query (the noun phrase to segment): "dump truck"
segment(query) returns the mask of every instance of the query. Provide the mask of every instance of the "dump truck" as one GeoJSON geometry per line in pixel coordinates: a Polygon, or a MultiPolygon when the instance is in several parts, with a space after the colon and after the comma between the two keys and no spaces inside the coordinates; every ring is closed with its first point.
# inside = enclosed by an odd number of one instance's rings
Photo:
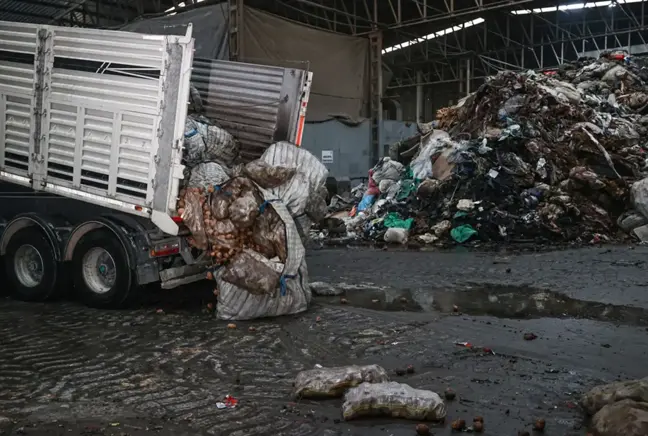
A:
{"type": "Polygon", "coordinates": [[[207,116],[238,139],[242,161],[258,158],[268,146],[279,140],[300,144],[313,73],[300,69],[195,58],[191,24],[184,35],[153,35],[114,31],[6,22],[0,21],[0,254],[6,286],[14,298],[29,301],[46,301],[72,289],[82,302],[96,308],[120,307],[143,285],[158,283],[165,289],[203,279],[206,255],[192,248],[175,209],[183,177],[183,145],[191,85],[199,92],[207,116]]]}

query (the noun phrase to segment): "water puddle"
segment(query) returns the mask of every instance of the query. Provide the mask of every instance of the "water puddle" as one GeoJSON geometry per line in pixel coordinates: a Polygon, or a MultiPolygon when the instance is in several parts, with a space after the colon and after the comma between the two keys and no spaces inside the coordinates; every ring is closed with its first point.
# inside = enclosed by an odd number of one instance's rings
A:
{"type": "Polygon", "coordinates": [[[597,320],[627,325],[648,326],[648,310],[635,307],[608,304],[574,299],[556,292],[524,286],[484,285],[479,284],[451,290],[443,289],[418,290],[406,289],[382,289],[375,287],[346,289],[344,295],[336,297],[317,297],[317,299],[328,304],[344,304],[352,306],[387,311],[431,312],[452,313],[460,312],[467,315],[486,316],[514,319],[555,318],[572,318],[597,320]]]}

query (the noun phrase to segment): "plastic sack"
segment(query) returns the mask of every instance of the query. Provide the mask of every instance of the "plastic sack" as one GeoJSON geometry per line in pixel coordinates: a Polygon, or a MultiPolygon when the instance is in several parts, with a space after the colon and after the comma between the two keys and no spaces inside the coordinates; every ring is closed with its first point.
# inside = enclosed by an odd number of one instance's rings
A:
{"type": "Polygon", "coordinates": [[[283,266],[275,262],[271,262],[259,254],[251,250],[243,250],[242,252],[233,257],[224,269],[221,279],[254,294],[261,295],[268,295],[274,293],[278,286],[281,277],[280,272],[283,266]],[[277,272],[277,265],[279,269],[277,272]]]}
{"type": "Polygon", "coordinates": [[[254,225],[255,221],[259,214],[259,204],[252,191],[244,191],[242,195],[234,200],[229,207],[229,217],[236,226],[240,228],[248,228],[254,225]]]}
{"type": "Polygon", "coordinates": [[[410,164],[411,169],[415,178],[419,180],[423,180],[427,178],[431,178],[433,175],[431,158],[435,154],[446,147],[447,143],[450,139],[449,135],[445,132],[440,130],[434,130],[431,134],[422,138],[422,142],[419,151],[410,164]]]}
{"type": "Polygon", "coordinates": [[[287,182],[295,175],[297,169],[278,166],[270,166],[267,162],[260,160],[255,160],[245,165],[243,169],[243,174],[251,179],[261,187],[265,189],[270,189],[275,188],[287,182]]]}
{"type": "Polygon", "coordinates": [[[311,153],[288,142],[279,142],[270,146],[260,159],[272,166],[277,166],[296,169],[295,175],[287,182],[275,188],[270,189],[270,193],[282,200],[291,215],[299,222],[298,231],[303,243],[308,240],[311,224],[310,219],[304,216],[307,210],[312,211],[318,207],[309,207],[309,202],[319,200],[313,197],[325,185],[328,174],[327,168],[311,153]]]}
{"type": "Polygon", "coordinates": [[[196,87],[192,84],[190,87],[190,97],[189,101],[190,105],[189,110],[190,112],[199,113],[204,113],[204,108],[201,96],[199,92],[196,87]]]}
{"type": "Polygon", "coordinates": [[[277,216],[276,222],[273,226],[281,235],[277,236],[278,240],[283,240],[283,248],[286,252],[286,259],[280,275],[279,285],[271,295],[255,295],[222,279],[226,268],[220,268],[215,275],[219,292],[218,296],[217,315],[219,319],[228,320],[245,320],[301,313],[307,309],[312,297],[308,280],[308,273],[305,256],[305,250],[294,222],[287,208],[267,191],[261,190],[263,199],[269,201],[268,208],[272,208],[277,216]]]}
{"type": "Polygon", "coordinates": [[[214,192],[210,198],[210,205],[211,213],[214,218],[218,220],[223,220],[229,217],[229,209],[231,202],[231,197],[227,195],[223,192],[214,192]]]}
{"type": "Polygon", "coordinates": [[[274,246],[276,255],[282,262],[286,261],[288,255],[287,250],[286,229],[283,221],[277,217],[275,221],[271,216],[271,230],[270,234],[272,242],[274,246]]]}
{"type": "Polygon", "coordinates": [[[285,234],[285,229],[283,223],[272,209],[267,208],[256,220],[253,230],[253,242],[256,250],[270,260],[277,256],[281,262],[285,262],[287,257],[285,234]]]}
{"type": "Polygon", "coordinates": [[[240,244],[237,238],[238,234],[238,230],[231,220],[227,219],[218,221],[209,219],[205,222],[207,236],[212,250],[211,254],[218,263],[222,262],[226,259],[232,257],[235,253],[240,244]]]}
{"type": "Polygon", "coordinates": [[[199,249],[204,250],[208,249],[208,242],[203,215],[203,209],[204,197],[202,191],[199,189],[188,189],[183,196],[184,207],[181,213],[181,218],[190,231],[192,236],[193,245],[199,249]]]}
{"type": "Polygon", "coordinates": [[[388,157],[386,157],[373,168],[373,175],[372,177],[376,184],[380,185],[382,181],[387,180],[391,180],[395,181],[399,180],[404,169],[404,166],[399,162],[392,160],[388,157]]]}
{"type": "Polygon", "coordinates": [[[361,212],[371,207],[371,206],[374,202],[377,196],[373,195],[366,194],[362,199],[360,203],[358,204],[357,209],[358,212],[361,212]]]}
{"type": "Polygon", "coordinates": [[[402,228],[388,228],[384,235],[384,241],[388,243],[399,244],[406,244],[408,240],[409,230],[402,228]]]}
{"type": "Polygon", "coordinates": [[[377,365],[358,366],[354,365],[350,366],[329,368],[323,368],[301,371],[297,376],[294,383],[294,394],[296,398],[326,398],[341,397],[349,389],[357,386],[363,383],[380,383],[390,381],[385,369],[377,365]]]}
{"type": "Polygon", "coordinates": [[[402,219],[398,213],[394,212],[389,212],[386,216],[384,220],[384,226],[388,228],[397,228],[409,230],[412,226],[414,222],[413,218],[402,219]]]}
{"type": "Polygon", "coordinates": [[[643,216],[648,218],[648,177],[634,183],[631,188],[630,194],[632,203],[637,211],[643,216]]]}
{"type": "Polygon", "coordinates": [[[255,245],[254,249],[267,258],[270,259],[277,256],[275,249],[272,233],[272,222],[270,218],[270,210],[258,217],[254,225],[253,232],[253,241],[255,245]]]}
{"type": "Polygon", "coordinates": [[[224,129],[211,123],[211,121],[204,117],[195,117],[189,116],[185,123],[184,148],[184,155],[185,163],[191,167],[204,162],[213,161],[217,161],[230,166],[238,156],[239,150],[239,146],[232,135],[224,129]]]}
{"type": "Polygon", "coordinates": [[[395,382],[387,382],[378,384],[364,383],[348,391],[345,396],[345,400],[342,406],[342,412],[345,420],[349,420],[366,417],[388,417],[427,421],[439,421],[444,419],[447,414],[446,405],[437,393],[425,390],[415,389],[408,385],[395,382]]]}
{"type": "Polygon", "coordinates": [[[450,233],[452,238],[459,243],[463,243],[469,240],[470,238],[478,233],[470,224],[464,224],[466,225],[461,225],[452,229],[450,233]]]}
{"type": "Polygon", "coordinates": [[[385,179],[380,181],[379,185],[379,189],[381,193],[386,193],[393,185],[397,183],[397,181],[388,179],[385,179]]]}
{"type": "Polygon", "coordinates": [[[325,198],[317,193],[312,195],[307,205],[305,212],[308,217],[314,222],[318,222],[325,218],[328,213],[328,207],[325,198]]]}
{"type": "Polygon", "coordinates": [[[219,186],[226,182],[231,178],[225,168],[219,164],[214,162],[205,162],[197,165],[190,170],[190,175],[188,183],[188,187],[199,187],[205,189],[210,187],[219,186]]]}

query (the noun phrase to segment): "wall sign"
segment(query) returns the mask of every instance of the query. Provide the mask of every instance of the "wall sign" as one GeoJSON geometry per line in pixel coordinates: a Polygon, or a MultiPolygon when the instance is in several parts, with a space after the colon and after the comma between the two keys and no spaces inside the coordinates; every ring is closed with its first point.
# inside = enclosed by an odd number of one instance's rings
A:
{"type": "Polygon", "coordinates": [[[333,150],[322,150],[322,155],[321,160],[323,164],[332,164],[334,161],[334,157],[333,150]]]}

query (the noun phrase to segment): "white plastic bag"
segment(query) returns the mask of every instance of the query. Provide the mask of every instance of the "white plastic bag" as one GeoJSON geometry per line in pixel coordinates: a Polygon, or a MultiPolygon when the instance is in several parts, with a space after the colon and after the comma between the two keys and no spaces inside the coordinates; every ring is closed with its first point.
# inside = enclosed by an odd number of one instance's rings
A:
{"type": "Polygon", "coordinates": [[[239,152],[239,147],[233,136],[224,129],[210,122],[207,118],[201,117],[194,117],[188,116],[185,124],[184,147],[184,159],[187,166],[192,167],[201,163],[215,161],[222,163],[226,165],[231,165],[238,156],[239,152]]]}
{"type": "Polygon", "coordinates": [[[219,292],[218,296],[217,315],[219,319],[228,320],[246,320],[300,313],[308,309],[312,296],[308,280],[308,273],[305,256],[305,250],[294,222],[287,209],[279,200],[267,191],[260,190],[267,203],[266,207],[271,208],[278,214],[285,227],[286,253],[286,261],[280,277],[280,284],[274,293],[269,295],[254,295],[222,279],[224,268],[220,268],[215,275],[219,292]]]}
{"type": "Polygon", "coordinates": [[[409,235],[409,231],[407,229],[399,228],[390,228],[385,231],[384,237],[384,241],[388,243],[397,244],[406,244],[408,240],[409,235]]]}
{"type": "Polygon", "coordinates": [[[271,165],[296,169],[295,175],[287,182],[269,191],[281,200],[295,220],[299,221],[300,233],[303,242],[307,241],[312,221],[324,218],[318,215],[323,209],[318,205],[322,204],[321,192],[325,185],[328,174],[327,168],[311,153],[288,142],[279,142],[270,146],[264,153],[261,159],[271,165]]]}
{"type": "Polygon", "coordinates": [[[641,180],[634,183],[631,188],[631,200],[636,210],[642,215],[648,219],[648,177],[641,180]]]}
{"type": "Polygon", "coordinates": [[[387,372],[381,367],[377,365],[371,365],[361,366],[351,365],[351,366],[328,368],[323,368],[301,371],[297,376],[294,383],[294,396],[297,398],[304,398],[341,397],[348,389],[359,385],[364,382],[371,383],[380,383],[390,381],[387,372]]]}
{"type": "Polygon", "coordinates": [[[389,180],[395,181],[399,180],[404,169],[404,166],[399,162],[392,160],[388,157],[385,157],[380,163],[373,168],[373,174],[372,178],[376,184],[380,185],[382,181],[389,180]]]}
{"type": "Polygon", "coordinates": [[[343,416],[345,420],[378,416],[410,419],[414,420],[437,421],[444,419],[447,413],[446,406],[440,396],[434,392],[430,391],[415,389],[408,385],[395,382],[377,383],[378,384],[363,383],[358,387],[350,389],[345,396],[345,401],[342,407],[343,416]]]}
{"type": "Polygon", "coordinates": [[[219,186],[227,182],[230,178],[225,167],[215,162],[205,162],[197,165],[190,170],[190,174],[188,182],[188,187],[199,187],[206,189],[210,187],[219,186]]]}
{"type": "Polygon", "coordinates": [[[439,130],[435,130],[427,136],[423,137],[419,151],[410,164],[414,177],[420,180],[424,180],[433,176],[431,157],[439,151],[447,147],[447,142],[451,140],[449,136],[445,131],[439,130]]]}

